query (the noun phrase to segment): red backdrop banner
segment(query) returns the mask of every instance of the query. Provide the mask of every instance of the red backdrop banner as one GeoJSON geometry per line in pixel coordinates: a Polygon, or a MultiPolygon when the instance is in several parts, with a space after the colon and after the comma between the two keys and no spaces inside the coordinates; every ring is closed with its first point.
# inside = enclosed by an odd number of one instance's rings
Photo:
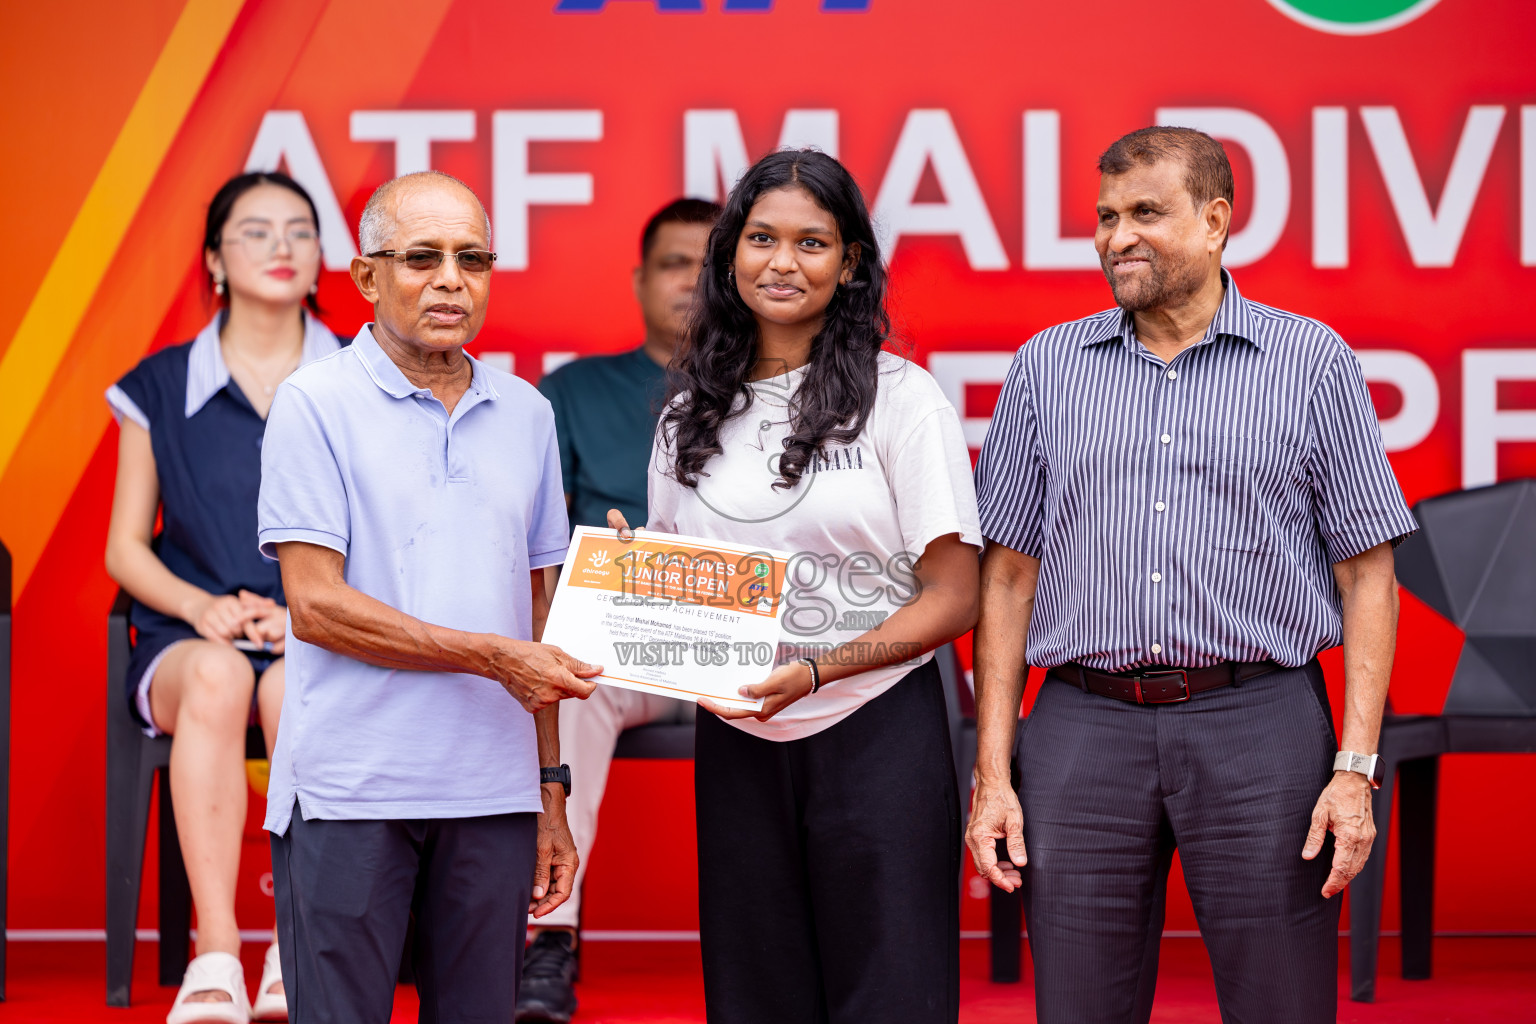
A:
{"type": "MultiPolygon", "coordinates": [[[[1039,329],[1110,305],[1091,247],[1097,154],[1121,133],[1154,122],[1200,126],[1227,142],[1237,173],[1237,215],[1226,261],[1249,297],[1323,319],[1355,346],[1370,379],[1389,453],[1408,499],[1536,472],[1536,335],[1524,306],[1536,279],[1536,10],[1520,0],[1173,0],[1137,8],[992,0],[338,0],[149,0],[131,5],[64,1],[0,12],[0,119],[15,145],[0,172],[20,251],[0,306],[0,534],[16,564],[11,926],[96,929],[102,923],[105,620],[113,589],[100,564],[117,448],[102,391],[150,350],[188,338],[212,315],[197,252],[205,203],[225,178],[248,167],[284,167],[312,191],[322,212],[326,322],[350,335],[369,315],[344,273],[367,194],[394,172],[434,167],[462,177],[486,200],[500,257],[479,353],[531,380],[570,356],[624,350],[641,338],[629,281],[645,217],[677,194],[719,196],[752,158],[780,144],[812,144],[841,157],[860,181],[891,248],[894,306],[901,334],[959,407],[972,445],[980,445],[1010,353],[1039,329]]],[[[1437,925],[1456,930],[1536,930],[1536,881],[1499,853],[1536,842],[1528,810],[1536,766],[1520,758],[1462,757],[1443,768],[1437,925]]],[[[693,929],[689,766],[625,764],[616,771],[590,878],[589,929],[693,929]]],[[[1438,711],[1463,640],[1454,626],[1406,596],[1392,695],[1399,710],[1438,711]]],[[[259,800],[254,801],[239,899],[246,928],[271,923],[259,800]]],[[[1169,927],[1194,927],[1187,904],[1174,902],[1169,927]]],[[[967,899],[967,926],[983,926],[981,899],[967,899]]],[[[1335,700],[1342,684],[1336,656],[1328,662],[1335,700]]]]}

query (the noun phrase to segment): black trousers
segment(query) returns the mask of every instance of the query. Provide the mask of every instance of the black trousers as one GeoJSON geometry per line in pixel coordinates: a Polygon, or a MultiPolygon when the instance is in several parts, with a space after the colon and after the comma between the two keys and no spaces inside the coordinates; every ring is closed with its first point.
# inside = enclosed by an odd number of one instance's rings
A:
{"type": "Polygon", "coordinates": [[[1302,669],[1278,671],[1241,684],[1199,694],[1186,703],[1144,707],[1094,695],[1062,681],[1047,679],[1023,728],[1021,765],[1026,847],[1024,906],[1034,966],[1038,1020],[1043,1024],[1143,1024],[1149,1019],[1155,988],[1167,873],[1176,847],[1211,962],[1223,1021],[1232,1024],[1318,1024],[1337,1020],[1339,899],[1320,896],[1334,854],[1331,836],[1315,861],[1300,858],[1316,799],[1330,780],[1336,741],[1320,669],[1315,661],[1302,669]]]}
{"type": "Polygon", "coordinates": [[[931,661],[839,723],[816,735],[788,742],[764,741],[706,714],[698,718],[695,773],[699,854],[700,920],[707,1017],[711,1024],[942,1024],[958,1019],[959,815],[955,779],[940,676],[931,661]]]}
{"type": "Polygon", "coordinates": [[[417,930],[412,957],[420,1000],[419,1021],[441,1024],[512,1021],[520,976],[535,855],[535,815],[526,813],[455,819],[359,821],[303,820],[296,805],[287,835],[271,837],[280,958],[292,1024],[388,1024],[407,926],[414,912],[417,930]]]}

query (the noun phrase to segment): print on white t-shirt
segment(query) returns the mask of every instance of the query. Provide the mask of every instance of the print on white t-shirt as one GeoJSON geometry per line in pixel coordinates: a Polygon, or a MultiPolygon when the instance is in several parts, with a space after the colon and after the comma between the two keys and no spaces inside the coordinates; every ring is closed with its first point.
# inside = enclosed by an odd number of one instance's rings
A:
{"type": "MultiPolygon", "coordinates": [[[[795,552],[789,572],[778,662],[821,653],[873,629],[878,643],[878,625],[916,595],[917,579],[911,567],[931,541],[951,533],[980,549],[981,541],[970,459],[957,413],[925,370],[892,353],[881,353],[877,398],[861,433],[848,443],[829,444],[817,453],[794,488],[774,487],[791,421],[791,403],[807,367],[750,384],[753,397],[726,421],[719,435],[723,453],[710,460],[696,488],[685,487],[673,477],[671,440],[660,430],[649,474],[649,528],[795,552]]],[[[927,656],[837,680],[813,696],[800,700],[766,723],[748,719],[731,723],[775,741],[800,738],[826,729],[890,687],[927,656]]]]}

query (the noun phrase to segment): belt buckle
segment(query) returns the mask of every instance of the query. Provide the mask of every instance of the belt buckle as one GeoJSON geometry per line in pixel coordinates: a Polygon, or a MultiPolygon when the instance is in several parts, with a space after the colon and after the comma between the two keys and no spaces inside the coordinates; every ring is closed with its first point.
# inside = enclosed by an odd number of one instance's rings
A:
{"type": "Polygon", "coordinates": [[[1138,673],[1132,677],[1137,703],[1142,704],[1160,704],[1185,702],[1191,699],[1192,694],[1190,690],[1187,672],[1183,669],[1169,669],[1149,672],[1138,673]],[[1142,680],[1159,676],[1178,676],[1182,687],[1182,694],[1174,697],[1162,699],[1147,699],[1143,692],[1142,685],[1142,680]]]}

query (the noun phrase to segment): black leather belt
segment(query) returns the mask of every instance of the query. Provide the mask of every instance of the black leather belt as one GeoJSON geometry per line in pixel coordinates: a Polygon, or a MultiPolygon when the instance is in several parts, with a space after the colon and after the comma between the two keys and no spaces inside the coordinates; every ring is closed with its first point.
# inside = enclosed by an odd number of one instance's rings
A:
{"type": "Polygon", "coordinates": [[[1123,673],[1108,673],[1085,667],[1075,662],[1049,669],[1048,676],[1067,682],[1088,692],[1136,704],[1160,704],[1188,701],[1193,694],[1243,682],[1282,668],[1279,664],[1269,660],[1258,662],[1226,662],[1198,669],[1168,668],[1151,668],[1123,673]]]}

